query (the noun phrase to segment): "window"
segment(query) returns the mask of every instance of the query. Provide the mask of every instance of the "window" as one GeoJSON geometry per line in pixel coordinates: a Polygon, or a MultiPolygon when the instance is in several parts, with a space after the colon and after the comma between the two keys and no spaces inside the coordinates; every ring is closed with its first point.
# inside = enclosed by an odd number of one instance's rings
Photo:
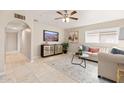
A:
{"type": "Polygon", "coordinates": [[[86,32],[85,37],[85,42],[88,43],[99,43],[99,33],[97,32],[86,32]]]}
{"type": "Polygon", "coordinates": [[[117,31],[110,31],[106,32],[100,32],[100,43],[118,43],[118,35],[117,31]]]}
{"type": "Polygon", "coordinates": [[[89,31],[85,32],[85,42],[88,43],[114,43],[112,44],[117,43],[118,43],[118,41],[119,31],[117,30],[109,30],[105,29],[107,30],[93,31],[89,31]]]}

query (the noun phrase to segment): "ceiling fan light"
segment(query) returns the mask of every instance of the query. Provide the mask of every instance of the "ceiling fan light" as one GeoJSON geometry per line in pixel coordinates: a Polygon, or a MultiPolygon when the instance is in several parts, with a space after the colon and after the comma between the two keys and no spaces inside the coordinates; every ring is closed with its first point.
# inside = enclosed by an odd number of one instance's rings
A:
{"type": "Polygon", "coordinates": [[[68,17],[67,18],[63,18],[62,20],[63,22],[67,22],[67,24],[70,20],[68,17]]]}
{"type": "Polygon", "coordinates": [[[64,19],[63,17],[62,22],[66,22],[65,17],[64,19]]]}
{"type": "Polygon", "coordinates": [[[65,19],[67,23],[68,22],[70,21],[68,17],[65,19]]]}
{"type": "Polygon", "coordinates": [[[56,12],[62,16],[63,17],[55,18],[55,20],[60,19],[63,21],[61,22],[66,22],[67,23],[71,21],[69,20],[77,20],[79,19],[72,16],[73,15],[77,13],[77,11],[73,11],[70,13],[69,14],[67,10],[64,10],[64,13],[59,11],[56,12]]]}

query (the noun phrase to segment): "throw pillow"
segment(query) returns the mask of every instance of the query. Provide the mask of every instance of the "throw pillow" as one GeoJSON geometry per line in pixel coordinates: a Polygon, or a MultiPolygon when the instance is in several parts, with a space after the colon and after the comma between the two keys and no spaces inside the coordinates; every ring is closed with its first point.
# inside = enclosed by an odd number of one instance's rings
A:
{"type": "Polygon", "coordinates": [[[124,50],[116,49],[118,48],[113,48],[111,51],[112,54],[120,54],[124,55],[124,50]]]}
{"type": "Polygon", "coordinates": [[[89,47],[84,45],[82,45],[82,50],[85,51],[89,51],[89,47]]]}
{"type": "Polygon", "coordinates": [[[100,52],[99,51],[99,48],[89,48],[89,52],[96,53],[100,52]]]}

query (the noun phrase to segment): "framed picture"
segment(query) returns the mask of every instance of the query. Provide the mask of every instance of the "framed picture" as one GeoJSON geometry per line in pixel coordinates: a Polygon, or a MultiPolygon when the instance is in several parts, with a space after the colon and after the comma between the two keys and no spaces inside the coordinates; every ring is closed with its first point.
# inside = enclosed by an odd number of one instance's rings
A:
{"type": "Polygon", "coordinates": [[[59,33],[57,32],[45,30],[43,32],[43,40],[46,41],[50,41],[48,42],[53,41],[55,42],[56,40],[56,42],[59,41],[59,33]]]}
{"type": "Polygon", "coordinates": [[[79,32],[77,31],[73,31],[69,33],[69,37],[68,38],[69,42],[74,43],[74,42],[78,42],[79,40],[79,32]]]}

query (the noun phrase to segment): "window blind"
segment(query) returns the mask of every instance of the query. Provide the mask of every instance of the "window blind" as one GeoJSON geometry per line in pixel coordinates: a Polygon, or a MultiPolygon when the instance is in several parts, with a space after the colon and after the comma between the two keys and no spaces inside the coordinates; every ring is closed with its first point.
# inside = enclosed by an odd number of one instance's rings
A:
{"type": "Polygon", "coordinates": [[[110,31],[104,30],[106,31],[89,31],[85,32],[85,42],[88,43],[118,43],[118,38],[119,34],[118,31],[114,30],[116,31],[112,30],[110,31]]]}

